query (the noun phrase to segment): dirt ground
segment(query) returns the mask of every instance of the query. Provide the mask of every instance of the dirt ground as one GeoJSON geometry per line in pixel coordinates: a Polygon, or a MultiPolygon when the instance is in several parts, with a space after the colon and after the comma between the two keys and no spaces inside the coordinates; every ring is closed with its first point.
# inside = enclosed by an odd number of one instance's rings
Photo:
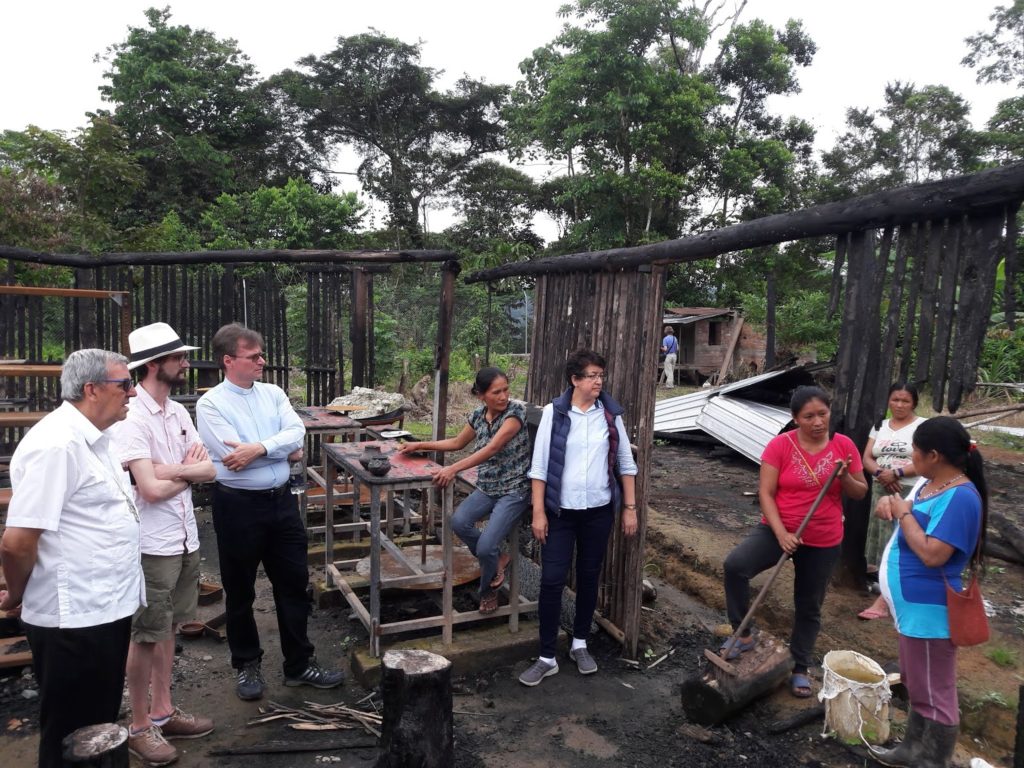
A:
{"type": "MultiPolygon", "coordinates": [[[[582,678],[568,660],[560,660],[561,672],[532,690],[519,685],[516,677],[532,660],[527,658],[484,674],[455,679],[456,764],[459,768],[617,766],[717,766],[724,762],[762,766],[864,766],[865,757],[821,736],[821,720],[775,735],[769,726],[815,705],[816,700],[797,701],[782,689],[722,725],[706,730],[687,724],[680,701],[680,682],[702,669],[701,650],[717,644],[712,630],[724,620],[721,559],[759,517],[751,493],[756,489],[756,466],[724,449],[679,444],[660,446],[655,450],[646,569],[658,588],[658,597],[643,613],[643,650],[639,669],[621,659],[618,645],[601,632],[590,643],[601,673],[582,678]]],[[[183,766],[265,766],[374,765],[373,739],[361,731],[317,733],[295,732],[279,722],[249,727],[246,721],[258,714],[259,703],[237,700],[226,644],[204,638],[185,641],[175,666],[175,699],[183,709],[214,716],[217,731],[202,740],[176,742],[183,766]],[[211,756],[209,750],[286,743],[314,750],[281,755],[211,756]]],[[[995,562],[986,584],[986,596],[994,606],[992,643],[962,654],[960,667],[965,725],[972,733],[962,744],[998,763],[1009,764],[1018,685],[1023,681],[1024,569],[995,562]],[[1005,648],[1013,666],[999,667],[985,654],[994,647],[1005,648]]],[[[860,622],[854,616],[870,599],[863,595],[833,588],[828,597],[819,653],[841,648],[858,650],[885,664],[896,657],[896,634],[884,621],[860,622]]],[[[380,699],[350,681],[334,692],[283,687],[270,584],[260,580],[256,615],[264,641],[269,700],[300,708],[306,701],[371,708],[380,699]]],[[[37,705],[31,673],[0,678],[0,766],[33,766],[37,740],[37,705]]],[[[315,609],[309,628],[322,664],[347,667],[350,649],[366,646],[366,633],[346,608],[315,609]]],[[[1022,485],[1020,457],[1011,453],[990,471],[995,506],[1007,514],[1022,485]]],[[[760,617],[761,628],[784,635],[790,616],[790,583],[778,582],[760,617]]],[[[216,547],[209,516],[200,513],[205,575],[217,581],[216,547]]],[[[220,604],[200,608],[205,619],[222,610],[220,604]]],[[[536,632],[534,623],[526,621],[523,631],[536,632]]],[[[967,751],[957,761],[966,766],[967,751]]]]}

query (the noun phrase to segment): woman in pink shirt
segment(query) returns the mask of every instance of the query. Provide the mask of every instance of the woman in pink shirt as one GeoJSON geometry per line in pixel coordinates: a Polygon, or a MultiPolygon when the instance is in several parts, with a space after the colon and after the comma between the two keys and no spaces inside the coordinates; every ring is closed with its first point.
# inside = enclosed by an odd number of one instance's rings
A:
{"type": "MultiPolygon", "coordinates": [[[[803,386],[794,391],[790,405],[796,429],[774,437],[763,451],[759,485],[759,499],[763,515],[759,525],[731,552],[724,563],[727,610],[733,629],[738,628],[749,607],[749,580],[775,564],[784,552],[791,555],[795,568],[794,591],[794,620],[789,647],[795,663],[789,687],[793,695],[803,699],[813,694],[807,672],[813,660],[813,649],[820,627],[820,611],[830,576],[839,555],[843,536],[842,493],[857,500],[867,493],[860,453],[851,440],[842,434],[829,435],[830,397],[819,387],[803,386]],[[847,469],[833,480],[820,505],[799,539],[794,535],[838,460],[844,462],[847,469]]],[[[732,647],[731,659],[755,647],[756,640],[749,632],[732,647]]]]}

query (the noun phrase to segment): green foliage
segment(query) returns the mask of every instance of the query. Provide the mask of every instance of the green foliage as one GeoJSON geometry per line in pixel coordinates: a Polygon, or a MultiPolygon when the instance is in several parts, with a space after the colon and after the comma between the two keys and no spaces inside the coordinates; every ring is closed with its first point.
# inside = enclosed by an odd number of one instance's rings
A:
{"type": "MultiPolygon", "coordinates": [[[[776,332],[777,346],[780,355],[805,353],[809,350],[815,350],[819,360],[831,359],[836,353],[839,335],[839,315],[830,320],[826,318],[830,295],[824,291],[810,291],[794,296],[791,300],[779,303],[776,310],[776,332]]],[[[746,318],[753,323],[762,324],[766,321],[766,306],[763,294],[742,294],[742,305],[746,318]]]]}
{"type": "Polygon", "coordinates": [[[1004,327],[991,329],[986,335],[979,361],[979,379],[986,382],[1017,382],[1024,381],[1024,327],[1018,326],[1013,332],[1004,327]]]}
{"type": "Polygon", "coordinates": [[[113,120],[124,131],[135,158],[145,171],[146,183],[139,189],[133,204],[134,221],[148,222],[172,208],[193,224],[203,206],[222,194],[250,190],[274,175],[282,182],[290,176],[308,176],[309,163],[295,147],[301,147],[290,134],[290,126],[270,94],[260,87],[255,68],[233,39],[219,39],[210,31],[170,24],[170,8],[146,10],[147,27],[131,27],[125,40],[108,48],[104,59],[110,67],[103,77],[109,82],[99,89],[103,98],[113,104],[113,120]]]}
{"type": "Polygon", "coordinates": [[[1024,86],[1024,58],[1021,54],[1021,41],[1024,37],[1024,0],[1014,0],[1010,5],[997,5],[989,20],[995,23],[991,32],[982,32],[967,38],[968,53],[960,63],[973,69],[977,69],[977,82],[982,83],[1000,82],[1004,83],[1015,82],[1020,86],[1024,86]]]}
{"type": "Polygon", "coordinates": [[[345,249],[355,242],[354,233],[366,212],[354,193],[341,195],[320,192],[303,180],[291,179],[282,187],[261,187],[251,193],[223,194],[202,214],[201,221],[206,245],[212,249],[252,248],[263,249],[282,248],[291,249],[345,249]]]}
{"type": "Polygon", "coordinates": [[[505,97],[506,88],[463,77],[451,91],[442,92],[433,88],[439,72],[420,64],[420,48],[372,31],[359,35],[338,38],[336,48],[318,57],[310,55],[300,60],[301,71],[288,70],[272,78],[269,89],[302,116],[305,141],[324,158],[332,156],[339,142],[348,144],[362,156],[357,175],[367,191],[386,204],[390,216],[389,227],[401,236],[401,247],[422,245],[421,212],[427,198],[443,196],[457,177],[478,158],[501,148],[501,133],[496,113],[505,97]]]}

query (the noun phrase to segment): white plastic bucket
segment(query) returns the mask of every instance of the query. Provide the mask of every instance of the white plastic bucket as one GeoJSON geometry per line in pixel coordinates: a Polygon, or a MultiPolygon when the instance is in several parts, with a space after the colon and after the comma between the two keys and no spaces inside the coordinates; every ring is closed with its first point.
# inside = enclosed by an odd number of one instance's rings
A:
{"type": "Polygon", "coordinates": [[[818,698],[825,703],[825,727],[822,735],[832,734],[847,744],[865,743],[871,745],[883,744],[888,740],[890,728],[889,705],[891,694],[886,673],[874,660],[854,651],[841,650],[827,652],[823,664],[823,683],[818,698]]]}

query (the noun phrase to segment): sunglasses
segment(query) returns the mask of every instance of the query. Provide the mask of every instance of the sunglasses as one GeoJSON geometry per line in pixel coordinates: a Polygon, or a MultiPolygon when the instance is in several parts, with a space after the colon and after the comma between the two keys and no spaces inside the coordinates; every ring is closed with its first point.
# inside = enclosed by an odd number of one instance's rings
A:
{"type": "Polygon", "coordinates": [[[133,382],[131,378],[125,378],[121,379],[103,379],[92,383],[112,383],[117,384],[126,393],[130,391],[133,386],[133,382]]]}

